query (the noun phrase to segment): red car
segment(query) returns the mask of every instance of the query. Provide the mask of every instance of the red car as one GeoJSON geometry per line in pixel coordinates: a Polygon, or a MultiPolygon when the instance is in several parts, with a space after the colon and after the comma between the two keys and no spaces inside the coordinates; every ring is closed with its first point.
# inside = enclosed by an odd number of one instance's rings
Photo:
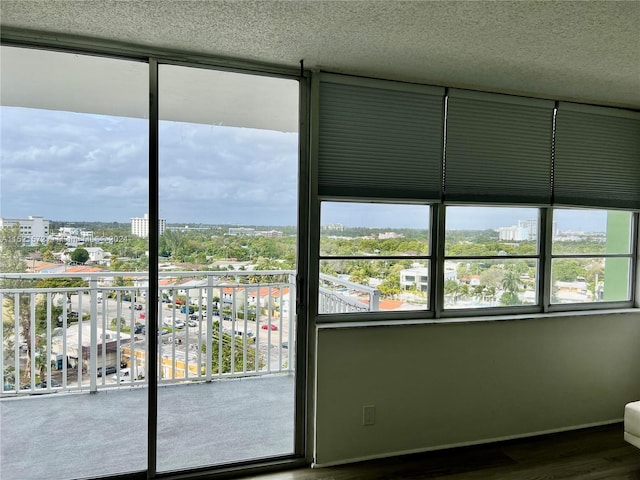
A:
{"type": "Polygon", "coordinates": [[[262,329],[267,330],[278,330],[277,326],[274,324],[263,324],[261,327],[262,329]]]}

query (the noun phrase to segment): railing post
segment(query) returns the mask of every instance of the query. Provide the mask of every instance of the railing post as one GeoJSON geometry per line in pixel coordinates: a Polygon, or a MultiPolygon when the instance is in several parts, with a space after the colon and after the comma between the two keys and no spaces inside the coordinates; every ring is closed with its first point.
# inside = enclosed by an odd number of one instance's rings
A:
{"type": "MultiPolygon", "coordinates": [[[[0,372],[1,378],[0,393],[3,393],[5,389],[5,385],[7,384],[5,369],[4,364],[4,354],[5,350],[4,339],[4,317],[3,319],[4,294],[0,293],[0,358],[0,372]]],[[[16,383],[14,374],[14,388],[16,383]]],[[[17,337],[14,335],[14,339],[17,337]]]]}
{"type": "MultiPolygon", "coordinates": [[[[206,365],[205,366],[206,381],[211,383],[212,377],[212,369],[213,347],[212,337],[213,309],[213,275],[207,275],[207,324],[205,358],[206,365]]],[[[222,333],[222,298],[220,298],[218,307],[219,317],[219,329],[222,333]]],[[[219,343],[222,343],[222,337],[220,333],[219,343]]],[[[197,345],[200,352],[201,350],[202,345],[197,345]]],[[[222,292],[220,292],[220,297],[222,297],[222,292]]]]}
{"type": "MultiPolygon", "coordinates": [[[[98,281],[96,277],[89,278],[90,308],[90,354],[89,365],[90,393],[97,393],[97,316],[97,293],[98,295],[97,284],[98,281]]],[[[82,317],[82,312],[79,311],[78,315],[82,317]]],[[[82,295],[82,291],[80,291],[80,295],[82,295]]]]}
{"type": "Polygon", "coordinates": [[[379,309],[379,303],[381,294],[380,290],[376,289],[370,294],[370,300],[371,310],[369,311],[378,311],[379,309]]]}
{"type": "MultiPolygon", "coordinates": [[[[290,290],[289,295],[289,312],[288,319],[289,323],[288,332],[288,357],[287,362],[289,373],[294,371],[293,361],[294,335],[294,330],[297,326],[297,285],[296,280],[297,282],[296,274],[290,274],[289,277],[290,290]]],[[[281,309],[282,311],[282,304],[281,309]]]]}

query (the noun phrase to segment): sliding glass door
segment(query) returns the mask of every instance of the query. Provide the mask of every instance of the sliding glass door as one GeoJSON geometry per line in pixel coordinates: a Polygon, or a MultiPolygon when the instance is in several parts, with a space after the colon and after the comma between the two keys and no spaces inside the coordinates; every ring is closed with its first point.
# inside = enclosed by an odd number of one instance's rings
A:
{"type": "Polygon", "coordinates": [[[299,82],[293,79],[160,64],[158,72],[159,89],[149,109],[150,83],[158,63],[143,56],[133,60],[2,46],[0,257],[0,374],[0,452],[3,479],[62,479],[115,475],[152,469],[155,473],[223,466],[302,454],[296,427],[301,417],[296,361],[296,278],[298,267],[299,164],[298,127],[299,82]],[[153,143],[158,125],[158,157],[153,143]],[[160,171],[156,188],[155,167],[160,171]]]}

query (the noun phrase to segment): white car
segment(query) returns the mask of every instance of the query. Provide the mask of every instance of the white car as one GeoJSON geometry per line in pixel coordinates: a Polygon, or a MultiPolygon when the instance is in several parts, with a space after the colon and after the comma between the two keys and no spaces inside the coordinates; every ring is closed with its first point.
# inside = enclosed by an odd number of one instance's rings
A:
{"type": "Polygon", "coordinates": [[[165,317],[163,320],[163,325],[167,326],[172,328],[181,329],[185,327],[185,324],[183,320],[179,318],[176,318],[174,324],[174,319],[171,317],[165,317]]]}
{"type": "MultiPolygon", "coordinates": [[[[132,378],[131,368],[124,368],[120,370],[119,374],[116,374],[111,377],[114,380],[119,383],[130,382],[132,378]]],[[[135,376],[134,380],[139,380],[145,377],[144,371],[140,368],[136,367],[134,368],[135,376]]]]}

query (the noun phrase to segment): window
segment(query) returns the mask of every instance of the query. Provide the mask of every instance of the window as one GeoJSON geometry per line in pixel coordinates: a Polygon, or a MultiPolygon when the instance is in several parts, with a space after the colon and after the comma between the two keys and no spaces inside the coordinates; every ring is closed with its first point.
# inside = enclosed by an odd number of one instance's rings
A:
{"type": "Polygon", "coordinates": [[[623,302],[631,300],[631,280],[633,215],[627,211],[572,209],[556,209],[553,213],[551,287],[551,304],[569,304],[599,302],[623,302]]]}
{"type": "MultiPolygon", "coordinates": [[[[322,73],[314,75],[310,141],[312,204],[320,204],[320,219],[311,217],[311,231],[320,245],[318,259],[318,314],[399,309],[403,314],[384,318],[409,318],[539,312],[609,307],[633,307],[636,288],[639,191],[640,116],[638,112],[516,96],[377,80],[322,73]],[[424,249],[411,247],[395,251],[380,247],[376,242],[382,242],[379,220],[390,206],[394,206],[394,228],[424,229],[424,249]],[[429,204],[429,222],[420,227],[412,224],[411,202],[429,204]],[[346,212],[352,213],[349,234],[330,232],[331,227],[348,225],[335,219],[346,212]],[[377,308],[384,300],[399,302],[392,308],[377,308]],[[573,230],[575,234],[562,237],[561,232],[573,230]],[[347,307],[345,296],[355,300],[347,307]]],[[[391,236],[400,233],[389,227],[391,236]]]]}
{"type": "Polygon", "coordinates": [[[430,207],[426,205],[338,202],[322,202],[321,211],[319,295],[319,314],[372,311],[426,310],[430,308],[429,297],[431,252],[429,237],[430,207]]]}
{"type": "Polygon", "coordinates": [[[490,206],[429,206],[421,205],[325,201],[321,205],[319,280],[319,314],[387,311],[404,312],[403,318],[413,318],[408,311],[419,311],[421,316],[475,315],[478,309],[492,314],[553,311],[586,308],[579,304],[605,303],[610,307],[631,307],[633,298],[634,239],[637,229],[634,212],[615,210],[490,206]],[[440,235],[432,235],[443,219],[444,227],[440,235]]]}
{"type": "Polygon", "coordinates": [[[478,207],[447,207],[446,214],[444,276],[444,309],[502,307],[509,306],[536,305],[539,299],[537,284],[540,260],[539,253],[539,211],[532,208],[478,207]]]}

